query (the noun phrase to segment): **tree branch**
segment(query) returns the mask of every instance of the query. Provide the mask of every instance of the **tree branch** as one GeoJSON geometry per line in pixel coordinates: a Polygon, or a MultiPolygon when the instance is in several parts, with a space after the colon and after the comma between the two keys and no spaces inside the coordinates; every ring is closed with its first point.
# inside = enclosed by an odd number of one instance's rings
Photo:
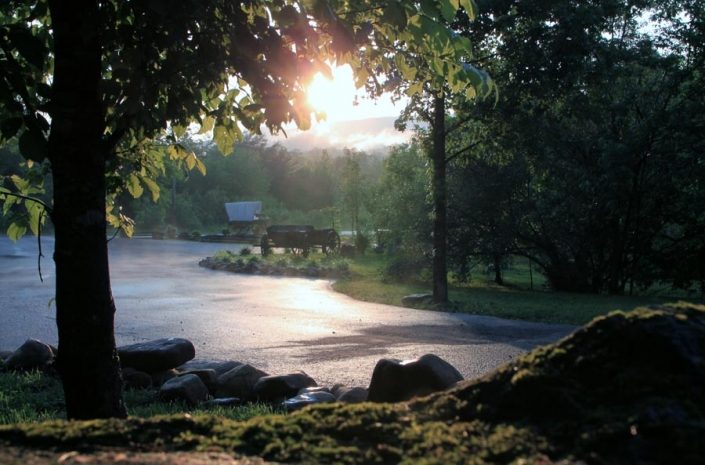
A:
{"type": "Polygon", "coordinates": [[[19,198],[35,202],[39,204],[51,215],[52,211],[53,211],[51,207],[47,205],[44,201],[36,198],[19,194],[9,191],[4,191],[0,191],[0,195],[10,195],[19,198]]]}
{"type": "Polygon", "coordinates": [[[478,145],[479,145],[481,141],[477,141],[473,143],[472,143],[461,149],[460,149],[452,154],[446,158],[446,162],[449,163],[463,153],[472,149],[478,145]]]}

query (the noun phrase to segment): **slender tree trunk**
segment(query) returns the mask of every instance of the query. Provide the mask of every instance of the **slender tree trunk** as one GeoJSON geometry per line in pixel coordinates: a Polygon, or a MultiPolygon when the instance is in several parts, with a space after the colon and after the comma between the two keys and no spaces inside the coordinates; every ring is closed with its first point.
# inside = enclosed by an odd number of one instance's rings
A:
{"type": "Polygon", "coordinates": [[[114,336],[114,305],[110,286],[106,234],[105,203],[105,154],[101,144],[104,128],[104,117],[100,99],[99,87],[101,75],[98,6],[96,0],[50,0],[50,8],[54,35],[55,69],[52,86],[51,126],[49,152],[54,183],[54,202],[52,218],[55,228],[56,298],[59,350],[57,362],[64,389],[68,418],[83,419],[127,416],[122,399],[122,383],[114,336]]]}
{"type": "Polygon", "coordinates": [[[446,156],[445,143],[445,102],[442,90],[438,96],[434,97],[433,107],[432,136],[432,151],[431,155],[433,170],[432,188],[433,206],[433,300],[437,303],[446,303],[448,299],[447,270],[447,260],[446,256],[447,246],[447,212],[446,156]]]}
{"type": "Polygon", "coordinates": [[[501,256],[497,254],[493,256],[493,260],[495,275],[494,282],[499,285],[503,285],[503,280],[501,266],[501,256]]]}

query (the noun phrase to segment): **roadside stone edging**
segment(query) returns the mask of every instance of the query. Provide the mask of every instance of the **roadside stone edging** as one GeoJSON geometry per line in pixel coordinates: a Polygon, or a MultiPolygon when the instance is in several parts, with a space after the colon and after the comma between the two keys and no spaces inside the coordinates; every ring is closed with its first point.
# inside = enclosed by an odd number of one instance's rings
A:
{"type": "Polygon", "coordinates": [[[248,259],[247,255],[232,262],[225,263],[212,257],[207,257],[199,262],[199,266],[214,270],[243,274],[271,276],[307,277],[333,279],[338,279],[350,275],[348,270],[322,266],[318,265],[310,265],[303,267],[286,266],[280,264],[248,259]]]}
{"type": "MultiPolygon", "coordinates": [[[[380,360],[374,370],[369,388],[344,386],[339,383],[331,387],[319,386],[315,380],[302,371],[281,375],[271,375],[248,364],[237,361],[210,361],[194,360],[195,348],[191,341],[181,338],[164,338],[117,347],[121,360],[124,389],[151,389],[157,391],[159,399],[166,402],[179,401],[192,406],[201,405],[208,407],[234,407],[246,402],[265,402],[277,405],[287,411],[294,411],[313,404],[334,402],[355,403],[367,401],[400,401],[446,389],[462,378],[455,368],[437,356],[429,353],[416,360],[404,362],[380,360]]],[[[40,368],[51,374],[55,354],[50,346],[34,339],[29,339],[15,351],[3,353],[5,362],[0,365],[0,370],[23,371],[40,368]]]]}

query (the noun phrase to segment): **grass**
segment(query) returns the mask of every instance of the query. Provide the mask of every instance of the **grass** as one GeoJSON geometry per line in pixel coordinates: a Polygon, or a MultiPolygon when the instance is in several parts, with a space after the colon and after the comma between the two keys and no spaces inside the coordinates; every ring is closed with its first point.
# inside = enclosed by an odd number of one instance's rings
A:
{"type": "MultiPolygon", "coordinates": [[[[36,371],[25,373],[16,373],[8,372],[0,373],[0,424],[31,423],[65,418],[64,396],[60,382],[57,378],[36,371]]],[[[124,393],[124,399],[131,417],[147,418],[156,416],[188,413],[193,414],[206,414],[236,420],[245,420],[258,416],[282,412],[268,404],[247,404],[235,407],[207,407],[199,406],[193,407],[180,403],[166,403],[158,400],[156,390],[129,390],[124,393]]]]}
{"type": "MultiPolygon", "coordinates": [[[[533,289],[531,291],[528,265],[520,263],[504,273],[505,285],[500,287],[492,281],[492,277],[484,274],[475,275],[469,284],[451,280],[449,292],[450,305],[439,309],[429,305],[424,308],[539,322],[581,325],[613,310],[623,310],[641,306],[664,303],[682,299],[679,295],[663,295],[619,296],[554,292],[546,289],[544,277],[533,270],[533,289]]],[[[417,293],[429,293],[431,288],[430,282],[418,280],[407,282],[396,282],[384,280],[381,271],[387,258],[377,255],[365,255],[350,262],[350,276],[337,281],[333,286],[335,290],[359,300],[400,306],[402,296],[417,293]]]]}

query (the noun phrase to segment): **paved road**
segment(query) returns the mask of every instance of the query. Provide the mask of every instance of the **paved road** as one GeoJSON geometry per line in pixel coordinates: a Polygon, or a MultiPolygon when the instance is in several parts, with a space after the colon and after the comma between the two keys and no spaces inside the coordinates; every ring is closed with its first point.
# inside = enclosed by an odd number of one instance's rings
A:
{"type": "MultiPolygon", "coordinates": [[[[279,278],[237,275],[198,267],[197,261],[222,249],[224,245],[143,239],[116,239],[110,243],[110,264],[114,296],[117,304],[116,333],[118,345],[161,337],[181,336],[193,340],[199,359],[232,359],[250,363],[272,374],[302,369],[323,384],[338,382],[354,385],[366,385],[377,360],[382,357],[408,359],[432,352],[450,361],[468,378],[481,375],[535,346],[553,341],[569,333],[574,327],[530,323],[486,317],[413,310],[384,305],[359,302],[331,290],[329,281],[298,278],[279,278]]],[[[29,336],[53,343],[57,341],[52,301],[54,281],[52,238],[44,238],[43,283],[38,278],[36,238],[25,238],[15,244],[0,236],[0,349],[15,349],[29,336]]]]}

